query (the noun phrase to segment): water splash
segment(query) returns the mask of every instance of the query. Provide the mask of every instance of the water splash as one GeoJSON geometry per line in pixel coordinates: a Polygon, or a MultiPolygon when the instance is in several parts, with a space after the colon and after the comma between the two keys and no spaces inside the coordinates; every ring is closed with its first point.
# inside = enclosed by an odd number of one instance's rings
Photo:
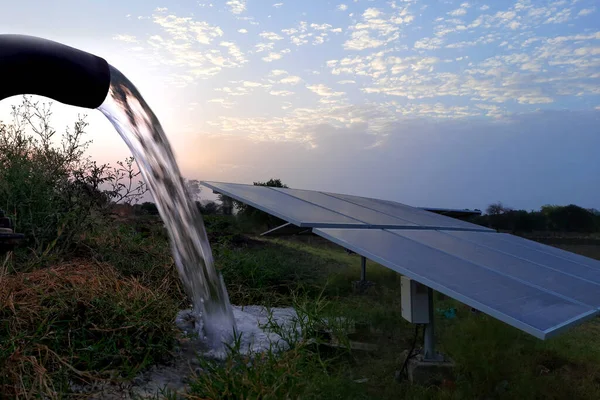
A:
{"type": "Polygon", "coordinates": [[[192,301],[193,309],[202,325],[199,329],[204,335],[208,344],[215,347],[231,341],[235,327],[235,322],[232,309],[222,277],[215,269],[211,250],[202,218],[195,204],[187,194],[172,150],[159,121],[133,84],[115,68],[110,66],[111,83],[107,99],[98,109],[109,119],[129,148],[136,160],[168,231],[172,250],[177,268],[185,289],[192,301]]]}

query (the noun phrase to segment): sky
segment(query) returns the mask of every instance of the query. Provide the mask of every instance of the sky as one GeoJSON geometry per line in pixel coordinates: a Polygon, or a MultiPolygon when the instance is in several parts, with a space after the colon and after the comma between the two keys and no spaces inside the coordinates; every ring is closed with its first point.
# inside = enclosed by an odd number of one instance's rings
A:
{"type": "MultiPolygon", "coordinates": [[[[96,54],[123,72],[136,85],[162,122],[185,178],[244,183],[278,177],[292,187],[384,198],[416,206],[484,209],[491,203],[500,201],[509,207],[531,210],[546,204],[576,204],[600,209],[600,2],[596,0],[533,1],[359,0],[328,1],[316,0],[131,1],[103,0],[22,0],[1,5],[0,33],[18,33],[44,37],[96,54]]],[[[72,124],[78,114],[86,114],[93,143],[89,152],[97,161],[113,163],[131,154],[102,113],[53,103],[55,128],[72,124]]],[[[0,102],[0,119],[8,122],[10,105],[20,101],[15,97],[0,102]]]]}

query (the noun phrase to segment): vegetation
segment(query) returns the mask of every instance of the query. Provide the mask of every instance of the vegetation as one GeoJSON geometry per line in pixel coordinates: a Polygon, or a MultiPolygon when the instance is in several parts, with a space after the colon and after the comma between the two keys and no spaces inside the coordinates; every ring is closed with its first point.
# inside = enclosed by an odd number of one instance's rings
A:
{"type": "MultiPolygon", "coordinates": [[[[27,235],[27,242],[0,264],[0,398],[70,398],[77,386],[97,382],[128,380],[148,367],[171,359],[174,345],[184,339],[173,323],[177,311],[188,307],[172,258],[166,233],[154,203],[133,204],[144,190],[143,184],[128,185],[130,178],[137,182],[132,159],[116,167],[98,166],[84,156],[84,119],[66,136],[66,146],[56,145],[49,122],[31,132],[30,122],[39,117],[48,122],[49,110],[26,101],[15,110],[13,124],[0,126],[0,203],[17,223],[17,229],[27,235]],[[130,204],[128,213],[115,215],[116,200],[130,204]]],[[[270,324],[290,345],[288,352],[242,356],[235,342],[225,363],[200,359],[200,369],[190,377],[188,399],[385,399],[390,398],[425,399],[597,399],[600,395],[600,345],[597,341],[600,323],[596,318],[557,338],[543,342],[447,298],[436,298],[438,347],[457,363],[456,378],[428,388],[395,380],[395,372],[402,367],[401,353],[415,340],[415,327],[402,319],[399,291],[400,275],[368,261],[368,278],[376,284],[360,294],[351,285],[360,275],[360,258],[318,237],[302,236],[280,239],[265,239],[251,235],[272,223],[245,211],[236,216],[219,215],[218,206],[213,215],[206,211],[204,219],[218,269],[222,271],[233,305],[294,306],[300,316],[301,334],[270,324]],[[373,351],[352,350],[353,342],[376,344],[373,351]],[[457,310],[455,318],[448,318],[444,311],[452,307],[457,310]],[[327,345],[333,335],[339,340],[339,348],[327,345]]],[[[572,207],[542,208],[545,215],[545,229],[578,229],[591,226],[577,218],[590,215],[572,207]]],[[[513,212],[502,207],[481,217],[480,222],[502,228],[513,212]]],[[[567,249],[600,258],[597,246],[571,244],[567,249]]],[[[278,179],[261,184],[284,187],[278,179]]],[[[177,398],[167,391],[156,397],[177,398]]]]}
{"type": "Polygon", "coordinates": [[[484,215],[471,218],[472,222],[499,230],[517,233],[546,232],[577,233],[581,234],[600,233],[600,211],[593,209],[588,210],[573,204],[565,206],[549,205],[544,206],[538,211],[514,210],[504,206],[500,202],[489,206],[484,215]]]}

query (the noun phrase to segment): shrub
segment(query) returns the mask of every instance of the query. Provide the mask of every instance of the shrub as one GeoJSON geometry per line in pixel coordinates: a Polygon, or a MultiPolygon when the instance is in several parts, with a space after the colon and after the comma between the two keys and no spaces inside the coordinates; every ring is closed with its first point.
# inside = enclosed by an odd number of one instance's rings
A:
{"type": "Polygon", "coordinates": [[[133,168],[134,159],[130,158],[113,168],[108,164],[99,165],[85,154],[91,141],[85,139],[85,116],[78,118],[71,130],[67,128],[60,138],[51,125],[51,106],[34,102],[28,97],[24,97],[21,104],[12,108],[12,120],[10,124],[0,124],[0,205],[15,222],[16,230],[26,235],[26,243],[37,255],[66,249],[85,232],[93,228],[94,223],[104,214],[112,202],[133,202],[146,192],[144,182],[133,183],[140,173],[133,168]]]}

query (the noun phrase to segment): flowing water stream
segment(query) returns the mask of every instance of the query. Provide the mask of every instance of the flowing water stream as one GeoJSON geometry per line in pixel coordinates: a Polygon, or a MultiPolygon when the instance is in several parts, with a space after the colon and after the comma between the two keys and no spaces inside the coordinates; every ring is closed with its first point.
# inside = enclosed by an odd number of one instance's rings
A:
{"type": "Polygon", "coordinates": [[[165,134],[157,118],[133,84],[115,68],[111,66],[111,83],[108,96],[99,109],[112,123],[136,159],[144,179],[156,203],[160,214],[168,230],[172,251],[178,271],[184,286],[192,302],[196,320],[201,322],[198,331],[204,335],[204,340],[213,348],[222,347],[222,342],[231,342],[236,325],[232,309],[222,277],[215,268],[211,250],[201,215],[186,191],[172,150],[165,134]]]}

